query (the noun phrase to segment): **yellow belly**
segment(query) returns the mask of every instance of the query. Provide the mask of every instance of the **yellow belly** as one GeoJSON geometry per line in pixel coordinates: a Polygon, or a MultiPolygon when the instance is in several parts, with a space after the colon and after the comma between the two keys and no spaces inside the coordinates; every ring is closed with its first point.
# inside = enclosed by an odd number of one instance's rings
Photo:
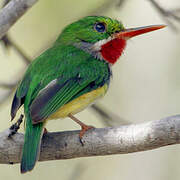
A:
{"type": "Polygon", "coordinates": [[[49,119],[65,118],[66,117],[71,113],[71,114],[75,114],[81,111],[87,107],[87,106],[91,104],[96,100],[104,96],[106,92],[108,87],[106,83],[105,85],[100,88],[97,89],[83,95],[82,95],[79,97],[66,104],[63,106],[57,111],[48,118],[49,119]]]}

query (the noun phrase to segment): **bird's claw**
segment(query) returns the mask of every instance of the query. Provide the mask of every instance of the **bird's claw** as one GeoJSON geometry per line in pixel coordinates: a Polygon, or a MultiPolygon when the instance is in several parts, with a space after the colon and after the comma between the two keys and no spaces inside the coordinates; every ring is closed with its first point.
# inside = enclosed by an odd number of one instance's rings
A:
{"type": "Polygon", "coordinates": [[[21,122],[22,123],[24,115],[23,117],[22,113],[19,119],[18,119],[16,123],[15,123],[9,128],[10,132],[8,136],[10,138],[15,134],[16,134],[20,127],[21,122]]]}
{"type": "Polygon", "coordinates": [[[80,142],[82,145],[83,146],[84,146],[83,137],[86,132],[87,131],[91,129],[94,129],[96,127],[85,125],[81,126],[81,128],[82,128],[79,134],[79,138],[80,142]]]}

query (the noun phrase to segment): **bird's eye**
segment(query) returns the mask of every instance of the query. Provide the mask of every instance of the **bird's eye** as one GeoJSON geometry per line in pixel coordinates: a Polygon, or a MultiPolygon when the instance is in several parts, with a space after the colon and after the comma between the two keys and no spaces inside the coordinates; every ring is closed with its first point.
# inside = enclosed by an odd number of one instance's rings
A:
{"type": "Polygon", "coordinates": [[[102,33],[106,31],[106,27],[105,23],[104,23],[98,22],[100,23],[96,23],[94,26],[94,29],[98,32],[102,33]]]}

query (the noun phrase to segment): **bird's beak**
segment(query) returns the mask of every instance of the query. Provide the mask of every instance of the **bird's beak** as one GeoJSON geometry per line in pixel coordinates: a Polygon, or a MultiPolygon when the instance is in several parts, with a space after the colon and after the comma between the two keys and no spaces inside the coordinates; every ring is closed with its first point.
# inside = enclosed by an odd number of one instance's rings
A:
{"type": "Polygon", "coordinates": [[[120,32],[114,34],[115,38],[122,38],[127,40],[128,39],[142,34],[150,32],[156,30],[166,27],[166,25],[150,25],[152,26],[147,26],[135,28],[132,28],[126,29],[120,32]]]}

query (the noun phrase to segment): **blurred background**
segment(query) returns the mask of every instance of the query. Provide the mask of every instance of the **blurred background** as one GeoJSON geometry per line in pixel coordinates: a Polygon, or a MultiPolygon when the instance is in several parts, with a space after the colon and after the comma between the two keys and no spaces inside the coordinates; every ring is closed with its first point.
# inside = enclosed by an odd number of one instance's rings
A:
{"type": "MultiPolygon", "coordinates": [[[[44,50],[50,46],[64,27],[75,20],[88,15],[103,15],[118,19],[124,23],[125,27],[134,27],[155,24],[169,24],[169,27],[161,30],[140,36],[129,41],[123,56],[119,60],[113,67],[113,78],[111,82],[111,86],[106,96],[98,102],[99,105],[121,118],[111,124],[118,126],[123,122],[138,123],[159,119],[168,116],[178,114],[180,109],[180,41],[180,27],[178,19],[169,18],[169,22],[154,6],[150,0],[126,0],[122,1],[114,0],[63,0],[59,1],[55,0],[41,0],[30,9],[11,29],[8,34],[12,41],[21,48],[22,51],[33,60],[37,56],[44,50]],[[174,25],[172,29],[169,23],[173,21],[174,25]]],[[[27,180],[38,179],[87,180],[93,179],[104,180],[129,180],[133,179],[144,180],[167,180],[171,179],[176,180],[180,180],[180,145],[165,147],[154,150],[124,155],[118,155],[99,157],[81,158],[69,160],[63,160],[43,162],[38,163],[33,171],[24,175],[20,175],[19,165],[6,165],[0,164],[0,179],[27,180]]],[[[13,84],[21,78],[27,67],[21,56],[17,53],[15,49],[10,47],[7,50],[2,42],[0,45],[0,85],[6,83],[13,84]]],[[[7,87],[3,86],[0,89],[0,110],[1,122],[0,131],[7,129],[11,125],[10,120],[10,107],[13,96],[7,87]]],[[[93,110],[89,108],[75,116],[86,123],[100,128],[107,126],[107,123],[102,121],[101,117],[93,110]]],[[[48,131],[57,131],[74,130],[80,127],[68,118],[62,120],[52,121],[47,124],[48,131]]],[[[179,0],[167,1],[169,0],[157,0],[166,10],[172,10],[180,7],[179,0]]],[[[23,132],[23,125],[20,131],[23,132]]]]}

